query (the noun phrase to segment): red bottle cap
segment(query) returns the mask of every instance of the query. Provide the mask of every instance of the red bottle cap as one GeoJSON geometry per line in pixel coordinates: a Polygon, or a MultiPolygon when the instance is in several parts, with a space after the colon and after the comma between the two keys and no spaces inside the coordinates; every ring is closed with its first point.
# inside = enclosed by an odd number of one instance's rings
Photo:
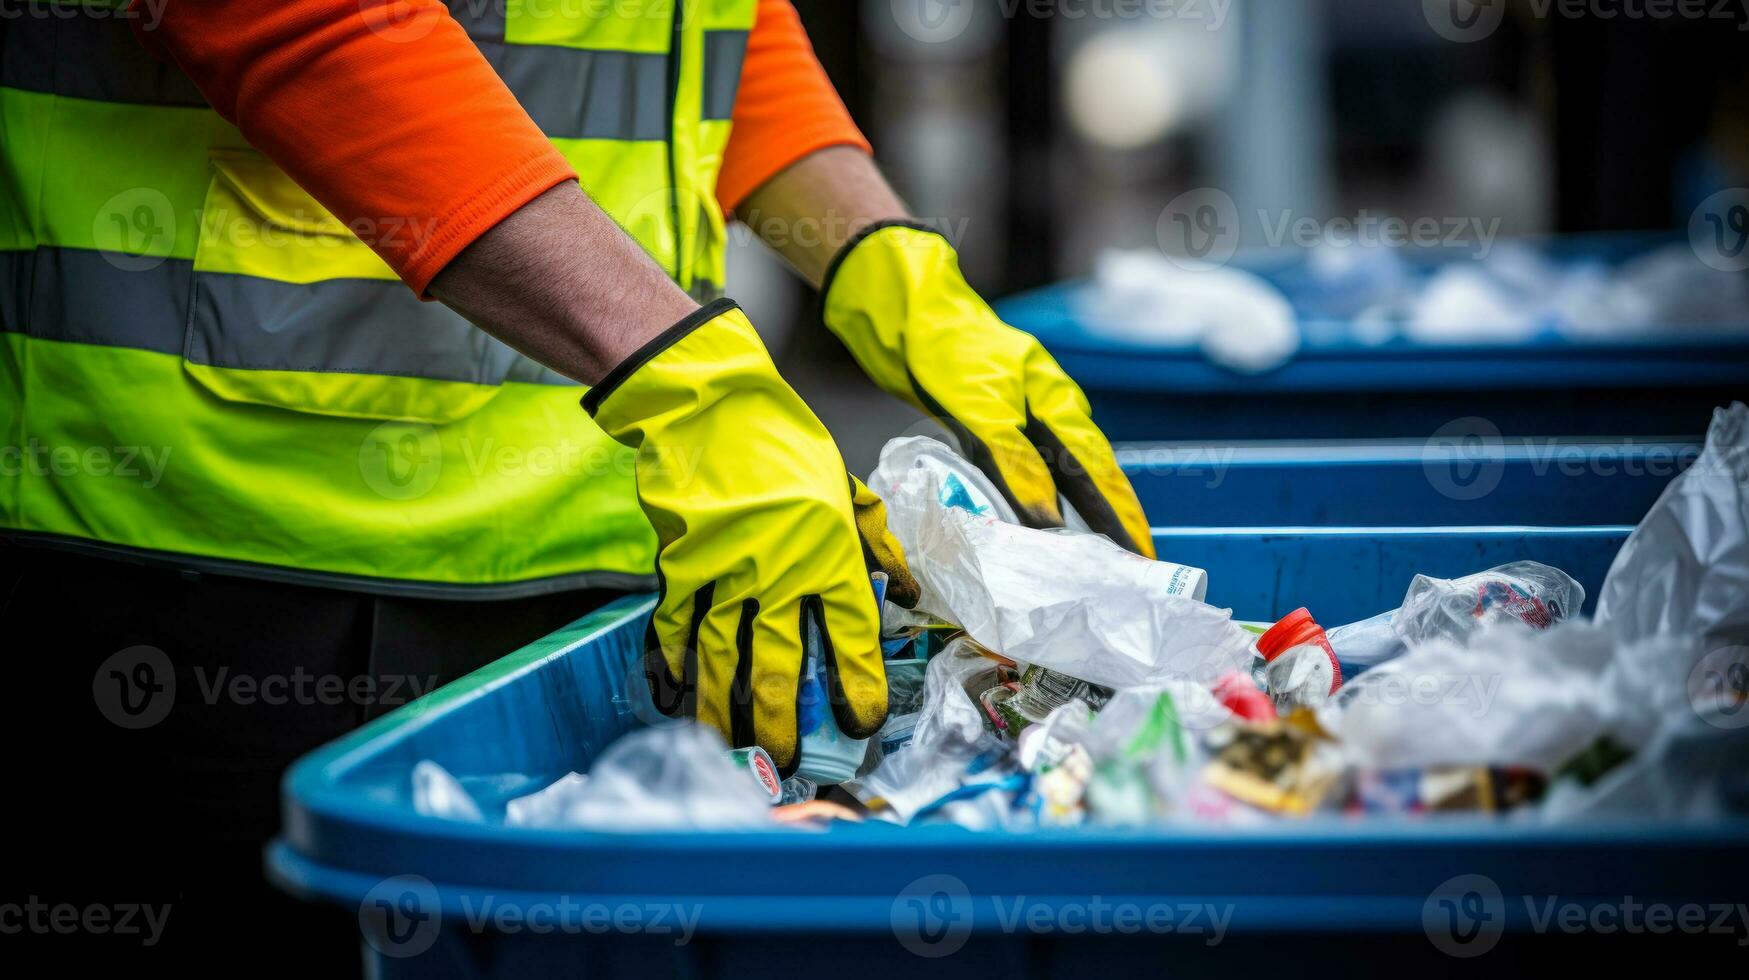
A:
{"type": "Polygon", "coordinates": [[[1256,643],[1259,653],[1270,663],[1291,648],[1313,642],[1323,631],[1307,608],[1300,608],[1284,618],[1259,637],[1256,643]]]}

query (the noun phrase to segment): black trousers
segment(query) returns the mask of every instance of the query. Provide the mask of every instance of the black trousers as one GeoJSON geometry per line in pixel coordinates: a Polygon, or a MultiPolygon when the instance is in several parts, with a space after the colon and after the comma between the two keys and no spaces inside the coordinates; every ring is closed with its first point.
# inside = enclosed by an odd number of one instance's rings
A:
{"type": "Polygon", "coordinates": [[[278,779],[292,760],[370,719],[559,628],[611,598],[611,593],[575,592],[527,599],[485,602],[392,598],[150,567],[0,542],[0,647],[5,663],[3,804],[4,852],[0,857],[0,942],[12,950],[35,945],[58,962],[180,966],[237,974],[284,968],[344,977],[359,973],[357,911],[303,903],[271,888],[262,874],[262,847],[279,830],[278,779]]]}

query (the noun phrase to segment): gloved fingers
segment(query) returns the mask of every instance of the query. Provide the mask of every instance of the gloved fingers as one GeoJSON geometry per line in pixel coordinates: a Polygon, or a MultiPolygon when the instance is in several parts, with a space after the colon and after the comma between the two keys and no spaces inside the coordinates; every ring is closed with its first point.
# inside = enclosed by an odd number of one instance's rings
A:
{"type": "Polygon", "coordinates": [[[865,563],[870,571],[883,571],[888,579],[886,598],[905,609],[913,609],[920,598],[920,587],[908,566],[902,545],[889,529],[884,501],[857,478],[851,475],[850,480],[855,521],[864,552],[865,563]]]}
{"type": "Polygon", "coordinates": [[[1056,488],[1093,529],[1132,551],[1149,558],[1156,557],[1150,527],[1142,507],[1108,440],[1093,422],[1084,394],[1042,350],[1028,369],[1029,395],[1026,435],[1037,448],[1054,478],[1056,488]]]}
{"type": "Polygon", "coordinates": [[[1052,475],[1040,453],[1019,427],[999,423],[975,428],[949,416],[937,416],[956,436],[969,460],[987,476],[1013,509],[1022,524],[1035,528],[1056,528],[1064,526],[1052,475]]]}
{"type": "Polygon", "coordinates": [[[802,615],[794,604],[755,608],[755,614],[742,620],[747,639],[738,668],[745,684],[738,686],[735,710],[738,722],[736,746],[757,744],[767,750],[783,775],[792,774],[799,760],[798,706],[804,655],[802,636],[797,625],[802,615]]]}
{"type": "Polygon", "coordinates": [[[820,595],[809,596],[803,602],[804,639],[809,628],[818,627],[830,702],[841,731],[854,740],[873,736],[886,721],[888,710],[888,691],[879,635],[879,613],[871,592],[855,583],[844,583],[820,595]]]}
{"type": "Polygon", "coordinates": [[[708,584],[694,592],[670,596],[664,581],[662,598],[646,629],[643,668],[655,707],[665,716],[678,717],[693,714],[696,697],[698,634],[702,618],[710,608],[714,585],[708,584]]]}
{"type": "Polygon", "coordinates": [[[1012,392],[1000,392],[1001,384],[985,388],[970,384],[963,393],[960,413],[946,407],[913,375],[910,380],[924,410],[954,433],[965,456],[989,478],[1025,526],[1037,528],[1060,528],[1063,523],[1052,478],[1037,450],[1021,431],[1025,420],[1022,379],[1012,379],[1012,392]]]}
{"type": "Polygon", "coordinates": [[[701,723],[715,728],[731,746],[738,747],[751,744],[749,733],[751,722],[747,702],[748,670],[742,667],[742,661],[750,659],[752,637],[751,620],[758,607],[755,601],[719,597],[718,601],[699,617],[696,647],[695,717],[701,723]]]}

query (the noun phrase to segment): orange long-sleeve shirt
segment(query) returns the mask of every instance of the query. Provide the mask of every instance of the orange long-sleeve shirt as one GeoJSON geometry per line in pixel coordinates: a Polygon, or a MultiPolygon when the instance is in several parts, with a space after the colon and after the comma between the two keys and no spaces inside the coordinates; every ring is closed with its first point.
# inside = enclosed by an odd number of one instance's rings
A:
{"type": "MultiPolygon", "coordinates": [[[[414,242],[400,235],[365,241],[421,296],[432,278],[467,245],[531,199],[577,174],[545,138],[439,0],[203,0],[166,3],[155,30],[140,32],[146,43],[189,75],[216,110],[328,209],[352,228],[397,227],[393,219],[411,219],[432,232],[414,242]]],[[[733,116],[735,126],[719,183],[719,198],[728,210],[772,176],[816,150],[835,144],[868,147],[824,75],[789,0],[761,0],[733,116]]]]}
{"type": "Polygon", "coordinates": [[[716,189],[725,212],[733,211],[755,190],[795,162],[819,150],[834,146],[853,146],[872,153],[869,143],[857,128],[819,62],[790,0],[760,0],[756,23],[750,39],[732,119],[733,128],[716,189]]]}

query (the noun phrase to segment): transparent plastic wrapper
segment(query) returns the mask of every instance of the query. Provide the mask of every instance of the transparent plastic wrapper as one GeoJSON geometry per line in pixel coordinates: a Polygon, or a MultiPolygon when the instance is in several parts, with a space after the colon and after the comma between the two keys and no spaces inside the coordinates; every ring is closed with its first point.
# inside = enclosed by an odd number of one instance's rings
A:
{"type": "Polygon", "coordinates": [[[1404,603],[1392,619],[1392,629],[1410,646],[1444,638],[1461,643],[1482,626],[1513,619],[1533,629],[1543,630],[1578,613],[1586,597],[1583,587],[1563,571],[1537,562],[1522,561],[1449,581],[1417,574],[1406,593],[1404,603]]]}
{"type": "Polygon", "coordinates": [[[416,764],[412,773],[413,799],[415,809],[420,815],[476,823],[484,822],[484,816],[470,793],[446,770],[435,762],[424,760],[416,764]]]}
{"type": "Polygon", "coordinates": [[[1638,818],[1704,819],[1749,815],[1749,772],[1742,764],[1749,755],[1749,648],[1730,646],[1713,648],[1697,636],[1661,634],[1629,642],[1611,631],[1616,651],[1604,680],[1623,710],[1607,736],[1632,753],[1626,760],[1591,779],[1565,778],[1557,781],[1544,805],[1544,818],[1555,821],[1598,815],[1620,815],[1638,818]]]}
{"type": "Polygon", "coordinates": [[[631,832],[670,829],[723,829],[771,826],[771,800],[729,756],[729,750],[715,730],[693,723],[661,725],[628,733],[606,748],[586,775],[566,777],[543,790],[507,804],[506,823],[517,826],[572,828],[631,832]]]}
{"type": "Polygon", "coordinates": [[[1151,688],[1135,688],[1118,691],[1089,725],[1083,743],[1094,763],[1094,771],[1085,791],[1090,821],[1107,826],[1138,826],[1183,814],[1203,761],[1199,737],[1234,718],[1206,687],[1185,683],[1174,683],[1151,688]]]}
{"type": "Polygon", "coordinates": [[[1585,749],[1603,732],[1645,732],[1645,698],[1628,693],[1608,675],[1615,656],[1615,638],[1607,631],[1579,621],[1537,633],[1514,623],[1494,623],[1473,636],[1468,646],[1437,638],[1357,677],[1336,697],[1336,710],[1321,716],[1340,740],[1353,764],[1360,768],[1403,769],[1443,766],[1528,766],[1551,773],[1585,749]]]}
{"type": "Polygon", "coordinates": [[[960,787],[969,767],[982,756],[1006,753],[1006,745],[986,728],[984,716],[975,699],[978,692],[996,683],[999,664],[977,652],[977,646],[962,636],[929,661],[924,684],[923,703],[917,714],[910,745],[885,757],[873,771],[843,787],[876,811],[876,816],[905,823],[927,805],[960,787]]]}
{"type": "Polygon", "coordinates": [[[944,446],[923,437],[890,442],[868,483],[886,502],[890,527],[904,546],[912,570],[922,586],[921,610],[961,627],[981,644],[1019,662],[1044,666],[1103,687],[1118,688],[1155,685],[1174,679],[1197,679],[1206,685],[1250,663],[1250,636],[1233,622],[1229,610],[1215,608],[1184,593],[1194,586],[1193,570],[1136,556],[1102,536],[1070,531],[1039,531],[972,514],[942,503],[932,467],[912,463],[944,446]]]}
{"type": "Polygon", "coordinates": [[[923,707],[928,660],[888,660],[885,665],[889,691],[888,701],[889,709],[888,717],[876,738],[869,740],[867,760],[863,763],[865,771],[871,770],[886,757],[910,745],[923,707]]]}
{"type": "Polygon", "coordinates": [[[1673,481],[1620,550],[1606,578],[1599,597],[1596,618],[1629,642],[1662,633],[1698,638],[1708,649],[1749,644],[1749,409],[1740,402],[1715,412],[1703,451],[1692,467],[1673,481]]]}
{"type": "Polygon", "coordinates": [[[1701,726],[1664,729],[1639,752],[1588,786],[1571,780],[1556,782],[1543,804],[1541,817],[1549,823],[1591,819],[1601,816],[1629,816],[1638,819],[1665,819],[1710,822],[1726,818],[1749,816],[1749,773],[1741,764],[1749,755],[1749,727],[1720,729],[1701,726]]]}

